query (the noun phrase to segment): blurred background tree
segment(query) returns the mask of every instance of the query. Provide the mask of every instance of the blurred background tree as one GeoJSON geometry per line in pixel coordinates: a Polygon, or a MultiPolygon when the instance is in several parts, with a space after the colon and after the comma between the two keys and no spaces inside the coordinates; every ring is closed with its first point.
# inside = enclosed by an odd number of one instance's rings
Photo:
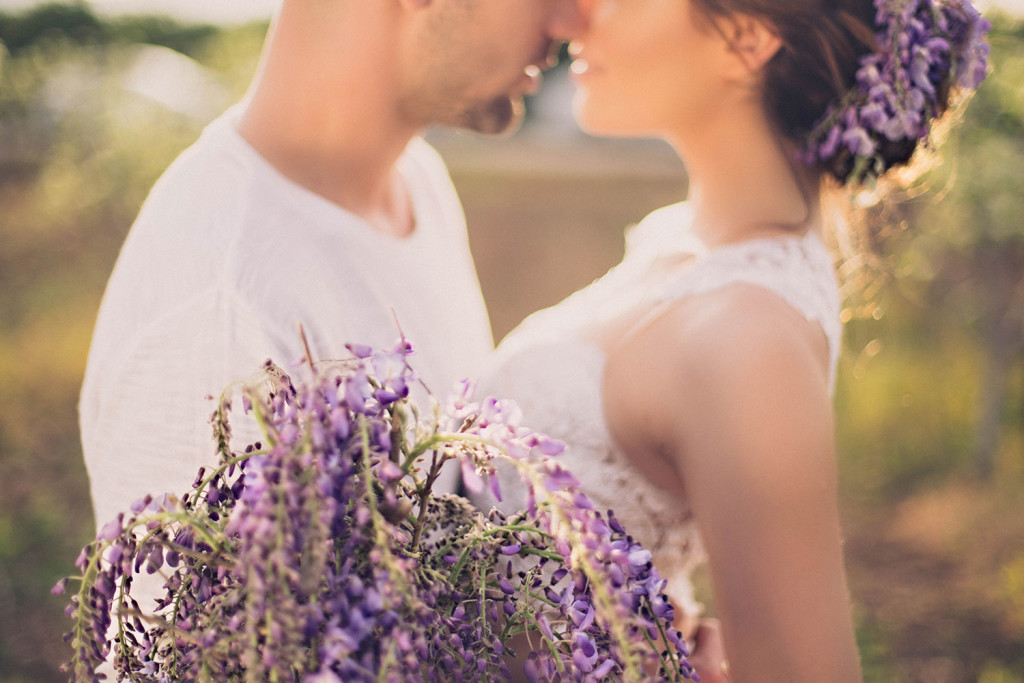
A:
{"type": "MultiPolygon", "coordinates": [[[[886,241],[885,259],[894,277],[880,280],[871,316],[850,320],[836,399],[847,551],[859,635],[868,681],[1024,681],[1024,364],[1022,356],[1024,305],[1024,31],[1018,21],[998,16],[993,37],[993,72],[954,131],[924,192],[901,207],[901,229],[886,241]]],[[[82,3],[0,15],[0,225],[0,682],[62,680],[63,599],[48,594],[94,529],[78,437],[76,403],[91,332],[106,280],[135,213],[157,176],[215,115],[240,97],[254,69],[266,24],[221,27],[187,24],[162,17],[99,17],[82,3]]],[[[555,71],[532,107],[527,127],[509,141],[435,131],[430,136],[445,157],[463,199],[481,279],[497,338],[532,310],[552,303],[598,276],[622,256],[622,229],[656,207],[685,197],[685,173],[666,146],[652,141],[605,141],[586,137],[566,124],[563,72],[555,71]]]]}
{"type": "Polygon", "coordinates": [[[906,270],[933,274],[925,297],[939,313],[943,324],[974,330],[980,340],[983,362],[972,445],[973,465],[978,477],[991,478],[999,467],[1017,466],[1000,462],[1000,457],[1019,459],[1023,447],[1019,428],[1024,418],[1020,384],[1014,384],[1024,353],[1024,54],[1021,50],[1024,29],[1008,26],[993,38],[994,60],[998,69],[996,77],[979,92],[966,113],[967,123],[955,145],[950,147],[936,183],[950,188],[943,201],[930,202],[921,212],[921,224],[927,227],[930,239],[916,241],[913,253],[918,267],[906,270]]]}
{"type": "Polygon", "coordinates": [[[1024,28],[1019,19],[995,15],[991,38],[993,71],[951,130],[922,186],[899,207],[883,248],[886,273],[867,317],[850,321],[837,401],[838,425],[846,513],[852,522],[848,549],[854,592],[862,612],[860,631],[872,680],[949,681],[1023,681],[1024,677],[1024,513],[1021,493],[1024,453],[1024,28]]]}

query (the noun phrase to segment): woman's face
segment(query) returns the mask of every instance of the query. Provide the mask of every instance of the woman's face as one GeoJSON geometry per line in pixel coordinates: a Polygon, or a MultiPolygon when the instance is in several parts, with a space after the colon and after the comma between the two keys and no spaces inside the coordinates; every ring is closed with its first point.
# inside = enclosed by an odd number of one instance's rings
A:
{"type": "Polygon", "coordinates": [[[595,134],[631,136],[672,135],[674,130],[691,130],[727,103],[737,58],[721,32],[697,13],[690,0],[578,0],[587,23],[570,49],[575,58],[572,70],[578,90],[574,105],[575,115],[584,129],[595,134]]]}

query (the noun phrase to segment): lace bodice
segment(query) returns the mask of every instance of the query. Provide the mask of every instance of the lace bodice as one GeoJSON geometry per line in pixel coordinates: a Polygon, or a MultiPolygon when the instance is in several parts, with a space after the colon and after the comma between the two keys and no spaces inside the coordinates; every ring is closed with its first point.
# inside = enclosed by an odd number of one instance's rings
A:
{"type": "MultiPolygon", "coordinates": [[[[577,476],[596,505],[612,509],[630,532],[653,553],[656,568],[669,581],[667,591],[678,608],[691,615],[700,611],[693,599],[690,574],[703,559],[701,543],[690,508],[685,499],[642,476],[612,440],[603,414],[602,379],[606,356],[596,339],[602,325],[640,307],[678,299],[740,282],[757,285],[777,294],[808,319],[819,322],[829,343],[832,382],[840,341],[839,296],[830,255],[816,234],[765,238],[709,249],[689,231],[690,208],[685,202],[657,210],[629,232],[625,260],[601,278],[559,304],[530,316],[501,342],[481,385],[487,394],[513,399],[522,407],[524,424],[568,443],[562,459],[577,476]]],[[[523,492],[511,477],[502,477],[503,509],[522,508],[523,492]]]]}

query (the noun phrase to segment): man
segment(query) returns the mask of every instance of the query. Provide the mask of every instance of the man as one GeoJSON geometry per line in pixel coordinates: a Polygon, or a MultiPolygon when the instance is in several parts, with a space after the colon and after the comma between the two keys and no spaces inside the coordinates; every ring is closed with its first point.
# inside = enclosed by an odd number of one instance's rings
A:
{"type": "Polygon", "coordinates": [[[346,357],[345,343],[391,346],[403,331],[417,349],[415,365],[429,387],[443,393],[455,379],[472,375],[493,342],[469,253],[462,211],[441,161],[418,135],[430,124],[449,124],[494,134],[513,129],[522,117],[522,96],[535,88],[540,68],[547,65],[553,42],[572,31],[579,16],[572,0],[284,0],[272,27],[258,74],[245,101],[212,124],[156,183],[126,241],[105,294],[93,340],[80,402],[82,438],[97,523],[102,525],[145,493],[186,492],[199,466],[216,461],[208,418],[214,406],[203,397],[218,394],[231,382],[249,377],[268,356],[286,367],[303,355],[298,325],[302,325],[315,358],[346,357]]]}

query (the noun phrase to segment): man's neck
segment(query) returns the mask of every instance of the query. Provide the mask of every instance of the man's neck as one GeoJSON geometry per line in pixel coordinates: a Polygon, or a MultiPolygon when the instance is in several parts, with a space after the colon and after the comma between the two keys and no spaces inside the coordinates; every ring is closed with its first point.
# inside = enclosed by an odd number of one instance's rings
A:
{"type": "Polygon", "coordinates": [[[409,136],[395,136],[391,139],[372,141],[369,136],[350,141],[318,131],[332,130],[299,117],[293,118],[270,115],[250,106],[243,113],[238,123],[238,132],[268,163],[289,180],[359,217],[382,232],[402,236],[413,230],[413,216],[407,190],[396,168],[396,163],[410,140],[409,136]]]}
{"type": "Polygon", "coordinates": [[[260,69],[237,127],[243,138],[280,173],[297,184],[360,217],[382,232],[403,236],[413,231],[413,216],[407,190],[394,166],[418,130],[399,118],[390,88],[387,67],[375,45],[365,44],[367,38],[350,36],[351,24],[343,22],[312,31],[308,28],[320,17],[291,16],[287,13],[315,11],[301,4],[286,4],[271,34],[260,69]],[[336,40],[340,47],[326,59],[324,42],[336,40]]]}

